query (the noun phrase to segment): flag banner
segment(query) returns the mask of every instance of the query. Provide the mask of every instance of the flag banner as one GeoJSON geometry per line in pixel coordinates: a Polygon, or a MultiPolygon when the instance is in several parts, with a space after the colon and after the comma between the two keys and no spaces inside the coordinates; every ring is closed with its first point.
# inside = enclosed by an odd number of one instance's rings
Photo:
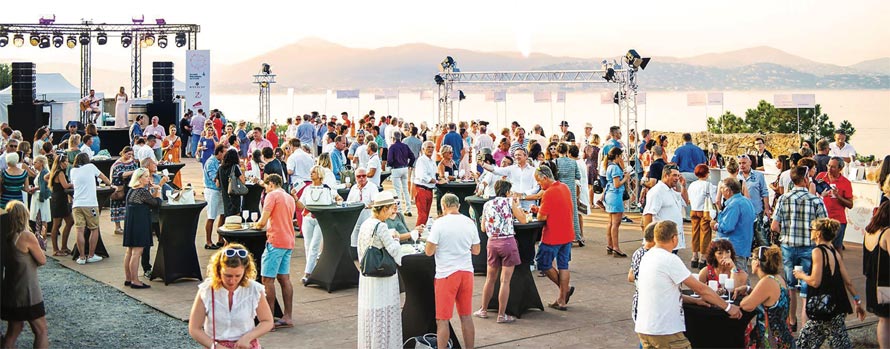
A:
{"type": "Polygon", "coordinates": [[[374,96],[375,100],[381,100],[386,99],[386,96],[384,94],[380,93],[375,93],[374,96]]]}
{"type": "Polygon", "coordinates": [[[796,108],[815,108],[816,104],[815,98],[815,94],[792,94],[792,101],[796,108]]]}
{"type": "Polygon", "coordinates": [[[776,108],[795,108],[795,105],[793,101],[792,95],[788,94],[775,94],[774,97],[774,104],[776,108]]]}
{"type": "Polygon", "coordinates": [[[506,100],[506,93],[508,93],[504,90],[505,91],[495,91],[494,94],[494,102],[505,102],[506,100]]]}
{"type": "Polygon", "coordinates": [[[459,101],[459,97],[460,91],[458,90],[451,90],[448,97],[450,97],[448,98],[455,101],[459,101]]]}
{"type": "Polygon", "coordinates": [[[707,98],[706,94],[702,93],[688,93],[687,96],[687,106],[705,106],[707,102],[707,98]]]}
{"type": "Polygon", "coordinates": [[[429,100],[433,99],[433,91],[431,90],[424,90],[420,92],[420,100],[429,100]]]}
{"type": "Polygon", "coordinates": [[[337,99],[352,99],[359,98],[359,90],[357,89],[355,90],[338,90],[336,91],[337,99]]]}
{"type": "Polygon", "coordinates": [[[211,110],[209,105],[210,91],[210,50],[188,50],[186,54],[186,99],[189,103],[187,108],[195,110],[202,109],[206,111],[211,110]]]}
{"type": "Polygon", "coordinates": [[[488,102],[494,102],[495,100],[495,91],[487,91],[485,94],[485,101],[488,102]]]}
{"type": "Polygon", "coordinates": [[[537,91],[535,92],[534,93],[534,102],[537,103],[545,103],[550,102],[552,101],[551,96],[552,98],[552,95],[550,91],[537,91]]]}
{"type": "Polygon", "coordinates": [[[564,91],[558,91],[557,94],[557,98],[556,102],[559,103],[565,103],[566,101],[566,92],[564,91]]]}
{"type": "Polygon", "coordinates": [[[644,92],[638,92],[636,96],[636,104],[639,105],[645,105],[646,103],[646,93],[644,92]]]}
{"type": "Polygon", "coordinates": [[[723,92],[711,92],[707,93],[707,104],[710,105],[723,105],[724,102],[723,97],[723,92]]]}
{"type": "Polygon", "coordinates": [[[386,90],[385,93],[385,98],[388,99],[398,99],[399,97],[399,90],[386,90]]]}
{"type": "Polygon", "coordinates": [[[601,104],[613,104],[614,102],[614,98],[615,92],[602,92],[600,96],[601,98],[601,104]]]}

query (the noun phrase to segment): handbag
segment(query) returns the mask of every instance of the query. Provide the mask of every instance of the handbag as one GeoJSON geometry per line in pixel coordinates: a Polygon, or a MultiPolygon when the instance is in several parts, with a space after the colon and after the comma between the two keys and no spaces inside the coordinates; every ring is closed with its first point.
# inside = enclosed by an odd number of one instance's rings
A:
{"type": "MultiPolygon", "coordinates": [[[[437,334],[433,333],[428,333],[423,335],[409,338],[403,345],[403,347],[407,347],[407,343],[414,339],[415,342],[415,349],[430,349],[437,348],[437,334]]],[[[447,348],[453,348],[453,344],[451,339],[449,337],[447,348]]]]}
{"type": "MultiPolygon", "coordinates": [[[[387,277],[395,275],[396,271],[396,264],[394,259],[385,248],[379,248],[369,245],[361,261],[361,274],[367,277],[387,277]]],[[[373,234],[377,235],[377,229],[382,222],[375,226],[373,234]]]]}
{"type": "Polygon", "coordinates": [[[593,184],[593,190],[595,194],[603,194],[604,190],[603,186],[602,185],[599,180],[595,180],[593,184]]]}
{"type": "MultiPolygon", "coordinates": [[[[816,247],[822,252],[824,258],[822,276],[822,281],[819,288],[809,288],[805,308],[807,317],[814,320],[829,320],[839,313],[839,309],[837,302],[842,300],[835,299],[836,295],[835,290],[838,285],[834,280],[840,275],[840,270],[836,255],[835,258],[835,275],[829,275],[830,269],[828,262],[827,253],[822,245],[816,247]]],[[[838,286],[843,288],[842,284],[838,286]]]]}
{"type": "Polygon", "coordinates": [[[249,191],[244,182],[236,174],[235,167],[231,167],[229,175],[228,192],[229,195],[241,196],[246,195],[249,191]]]}
{"type": "MultiPolygon", "coordinates": [[[[875,274],[877,290],[876,295],[878,304],[890,304],[890,286],[879,286],[880,274],[880,252],[878,254],[876,276],[875,274]]],[[[878,239],[878,243],[876,246],[877,249],[880,249],[880,242],[884,233],[888,228],[884,228],[881,233],[878,239]]]]}
{"type": "Polygon", "coordinates": [[[629,191],[627,185],[625,185],[622,197],[622,201],[626,201],[630,200],[630,196],[629,191]]]}
{"type": "Polygon", "coordinates": [[[349,165],[345,165],[341,170],[339,173],[341,183],[346,183],[346,178],[350,179],[349,183],[356,183],[355,180],[355,172],[353,168],[349,165]]]}
{"type": "Polygon", "coordinates": [[[328,186],[324,185],[323,187],[317,187],[307,186],[304,190],[302,195],[301,193],[300,199],[304,205],[321,206],[327,206],[333,204],[331,190],[328,186]]]}

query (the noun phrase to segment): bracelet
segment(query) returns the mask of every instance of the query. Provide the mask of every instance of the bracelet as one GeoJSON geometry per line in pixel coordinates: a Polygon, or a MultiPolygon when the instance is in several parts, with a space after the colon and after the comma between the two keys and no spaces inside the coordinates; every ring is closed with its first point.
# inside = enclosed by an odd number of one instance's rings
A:
{"type": "Polygon", "coordinates": [[[732,306],[732,303],[727,302],[727,307],[723,310],[728,313],[729,313],[730,310],[732,306]]]}

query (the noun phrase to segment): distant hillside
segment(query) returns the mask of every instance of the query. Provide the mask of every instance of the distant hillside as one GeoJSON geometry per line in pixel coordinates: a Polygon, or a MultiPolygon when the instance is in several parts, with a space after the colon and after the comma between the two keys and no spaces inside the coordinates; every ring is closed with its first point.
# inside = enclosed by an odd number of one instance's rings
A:
{"type": "Polygon", "coordinates": [[[882,58],[860,62],[850,67],[855,68],[861,71],[875,72],[881,74],[890,75],[890,57],[882,58]]]}

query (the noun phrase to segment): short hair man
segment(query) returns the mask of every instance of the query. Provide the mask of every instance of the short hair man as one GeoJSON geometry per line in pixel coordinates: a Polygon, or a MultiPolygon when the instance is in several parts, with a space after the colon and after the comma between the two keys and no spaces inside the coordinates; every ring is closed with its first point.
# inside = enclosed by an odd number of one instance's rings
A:
{"type": "Polygon", "coordinates": [[[534,175],[538,184],[543,191],[540,209],[538,213],[538,221],[545,221],[536,261],[538,270],[544,272],[551,281],[559,287],[559,294],[557,300],[549,307],[563,311],[567,310],[566,305],[574,292],[574,287],[570,286],[570,279],[569,262],[571,258],[571,247],[575,237],[573,223],[572,197],[568,187],[564,184],[555,180],[550,168],[542,165],[537,168],[534,175]],[[556,266],[552,266],[554,258],[557,262],[556,266]]]}
{"type": "Polygon", "coordinates": [[[741,194],[741,184],[738,179],[732,178],[724,178],[721,195],[725,198],[724,207],[718,214],[716,221],[712,223],[714,229],[717,233],[718,238],[728,239],[735,249],[735,253],[736,259],[734,260],[737,269],[747,271],[747,259],[751,254],[751,248],[754,235],[754,224],[756,216],[754,210],[753,203],[741,194]]]}
{"type": "Polygon", "coordinates": [[[828,163],[828,171],[820,173],[816,176],[816,181],[823,181],[829,186],[817,195],[821,195],[829,218],[839,221],[840,226],[833,242],[835,249],[844,249],[843,241],[847,224],[847,220],[846,209],[853,209],[853,191],[851,182],[841,174],[845,164],[843,159],[839,157],[832,157],[828,163]]]}
{"type": "Polygon", "coordinates": [[[223,218],[224,214],[224,209],[220,189],[216,184],[216,180],[222,158],[228,148],[225,144],[217,144],[214,149],[213,156],[210,156],[204,164],[203,178],[205,187],[204,196],[207,203],[207,217],[205,225],[205,249],[215,250],[223,245],[222,238],[218,236],[216,245],[212,242],[213,224],[215,219],[217,222],[217,226],[222,226],[224,222],[223,218]]]}
{"type": "MultiPolygon", "coordinates": [[[[643,212],[643,227],[652,222],[658,222],[666,220],[670,220],[677,224],[679,231],[683,232],[683,207],[689,205],[689,203],[685,177],[681,176],[679,170],[676,165],[670,164],[664,167],[661,180],[654,185],[647,193],[646,198],[646,206],[643,212]]],[[[678,249],[685,248],[685,236],[681,233],[678,239],[678,249]]]]}
{"type": "Polygon", "coordinates": [[[266,195],[260,220],[254,225],[258,229],[267,229],[267,241],[261,264],[262,268],[261,273],[263,285],[265,286],[267,300],[271,305],[276,303],[274,282],[277,278],[282,290],[284,311],[283,316],[275,323],[276,327],[293,327],[293,322],[292,318],[293,288],[289,278],[289,273],[291,256],[294,246],[294,239],[292,218],[296,208],[296,204],[290,194],[281,189],[284,180],[277,174],[268,174],[263,181],[266,195]]]}
{"type": "Polygon", "coordinates": [[[845,130],[841,129],[835,130],[835,142],[829,144],[830,150],[829,155],[833,157],[838,157],[842,158],[845,163],[850,163],[855,155],[856,154],[856,150],[851,144],[847,143],[847,136],[845,130]]]}
{"type": "Polygon", "coordinates": [[[813,158],[817,163],[817,172],[824,172],[828,170],[827,165],[832,156],[829,156],[830,146],[828,140],[823,138],[816,142],[816,153],[813,158]]]}
{"type": "Polygon", "coordinates": [[[459,212],[460,202],[456,195],[449,193],[444,195],[441,200],[444,215],[435,222],[428,236],[425,251],[427,256],[435,256],[436,267],[435,284],[435,292],[438,348],[446,348],[450,335],[450,321],[456,303],[462,326],[464,345],[470,348],[474,347],[475,332],[472,317],[473,268],[471,255],[477,255],[481,252],[480,239],[473,221],[459,212]]]}

